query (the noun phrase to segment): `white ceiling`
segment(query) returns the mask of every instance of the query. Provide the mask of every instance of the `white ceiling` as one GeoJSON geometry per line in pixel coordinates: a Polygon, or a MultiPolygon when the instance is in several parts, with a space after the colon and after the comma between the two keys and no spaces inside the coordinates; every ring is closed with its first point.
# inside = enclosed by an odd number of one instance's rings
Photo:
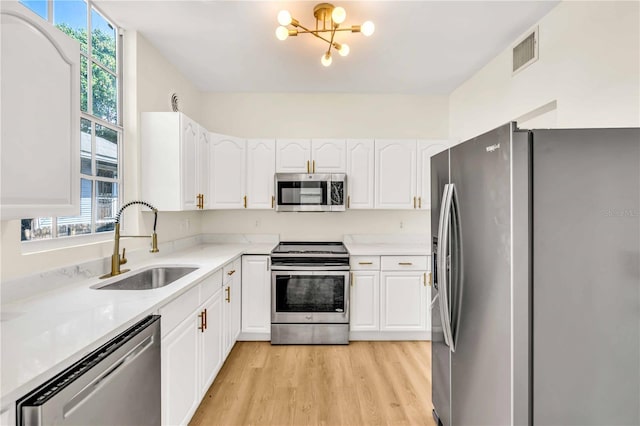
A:
{"type": "Polygon", "coordinates": [[[348,58],[334,55],[333,64],[327,68],[321,66],[320,59],[327,44],[307,34],[281,41],[275,38],[278,10],[287,9],[306,27],[314,26],[313,7],[318,1],[277,1],[137,0],[97,0],[104,13],[125,29],[137,30],[201,90],[217,92],[318,92],[448,94],[513,42],[559,2],[553,1],[370,1],[333,2],[347,10],[345,25],[360,24],[366,20],[373,20],[377,29],[371,37],[345,32],[336,34],[336,41],[348,43],[352,49],[348,58]]]}

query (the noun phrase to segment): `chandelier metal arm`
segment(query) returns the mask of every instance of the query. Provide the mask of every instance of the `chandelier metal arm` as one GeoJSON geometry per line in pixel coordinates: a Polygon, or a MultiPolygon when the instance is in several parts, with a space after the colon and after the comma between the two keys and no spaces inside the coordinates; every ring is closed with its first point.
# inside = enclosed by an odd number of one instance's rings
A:
{"type": "MultiPolygon", "coordinates": [[[[330,30],[317,30],[319,31],[310,30],[302,25],[298,23],[297,27],[301,28],[305,31],[298,31],[298,34],[302,34],[306,33],[311,34],[320,39],[326,42],[336,48],[338,48],[335,43],[334,43],[328,39],[318,34],[318,33],[323,32],[321,33],[332,31],[330,30]]],[[[334,31],[332,34],[332,40],[333,38],[334,31]]]]}

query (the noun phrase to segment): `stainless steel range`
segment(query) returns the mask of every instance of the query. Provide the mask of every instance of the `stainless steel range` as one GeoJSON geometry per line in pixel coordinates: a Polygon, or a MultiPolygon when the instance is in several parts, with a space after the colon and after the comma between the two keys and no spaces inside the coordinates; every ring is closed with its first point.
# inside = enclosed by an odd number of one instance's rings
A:
{"type": "Polygon", "coordinates": [[[343,244],[338,242],[282,242],[271,252],[272,285],[271,344],[349,344],[349,255],[343,244]]]}

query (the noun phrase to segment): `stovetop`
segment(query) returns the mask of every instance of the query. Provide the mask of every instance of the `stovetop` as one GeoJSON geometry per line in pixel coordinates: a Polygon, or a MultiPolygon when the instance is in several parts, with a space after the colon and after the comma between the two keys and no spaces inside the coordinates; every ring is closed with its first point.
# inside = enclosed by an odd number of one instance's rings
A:
{"type": "Polygon", "coordinates": [[[272,251],[272,255],[307,255],[311,256],[318,255],[347,256],[348,254],[346,247],[340,242],[282,242],[272,251]]]}

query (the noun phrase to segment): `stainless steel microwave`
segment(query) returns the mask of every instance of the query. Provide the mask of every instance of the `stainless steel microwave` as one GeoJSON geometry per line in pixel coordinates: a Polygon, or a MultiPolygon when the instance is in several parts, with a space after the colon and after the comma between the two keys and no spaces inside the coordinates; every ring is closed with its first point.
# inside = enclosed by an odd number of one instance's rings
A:
{"type": "Polygon", "coordinates": [[[314,212],[335,211],[345,211],[346,191],[347,178],[345,174],[319,174],[277,173],[275,177],[276,211],[314,212]]]}

